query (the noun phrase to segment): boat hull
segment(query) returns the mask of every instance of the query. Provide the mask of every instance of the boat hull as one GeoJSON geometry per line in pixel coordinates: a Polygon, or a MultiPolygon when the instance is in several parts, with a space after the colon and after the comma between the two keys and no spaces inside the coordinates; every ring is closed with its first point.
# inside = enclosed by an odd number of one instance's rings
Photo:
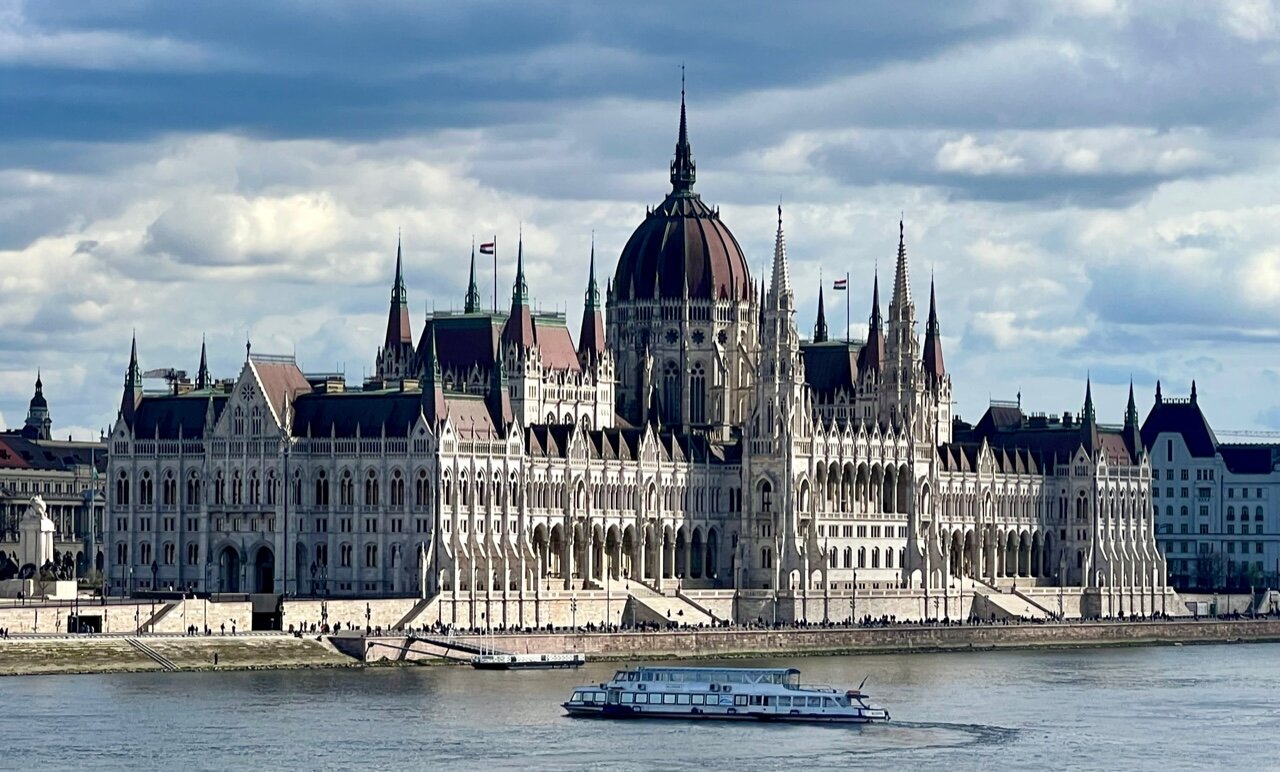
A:
{"type": "Polygon", "coordinates": [[[888,711],[878,711],[859,716],[847,715],[800,713],[773,713],[761,711],[747,711],[739,712],[694,710],[684,711],[638,710],[632,707],[616,705],[580,705],[561,703],[569,716],[580,718],[625,719],[706,720],[737,721],[754,721],[774,723],[868,724],[890,721],[888,711]]]}
{"type": "Polygon", "coordinates": [[[512,663],[492,662],[471,663],[473,668],[479,670],[518,670],[573,669],[581,667],[585,662],[580,661],[554,662],[516,662],[512,663]]]}

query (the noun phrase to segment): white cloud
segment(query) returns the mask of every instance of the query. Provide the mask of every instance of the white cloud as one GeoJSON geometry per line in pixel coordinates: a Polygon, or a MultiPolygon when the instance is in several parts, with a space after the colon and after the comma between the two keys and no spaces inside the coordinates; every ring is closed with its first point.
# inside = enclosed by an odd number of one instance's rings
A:
{"type": "Polygon", "coordinates": [[[1280,31],[1280,14],[1272,0],[1226,0],[1223,4],[1224,13],[1221,18],[1223,26],[1234,35],[1244,40],[1255,42],[1268,39],[1274,39],[1280,31]]]}
{"type": "Polygon", "coordinates": [[[945,143],[938,151],[935,159],[938,167],[941,171],[980,175],[995,174],[1015,172],[1021,169],[1024,163],[1023,159],[992,145],[979,145],[974,136],[966,135],[960,139],[945,143]]]}

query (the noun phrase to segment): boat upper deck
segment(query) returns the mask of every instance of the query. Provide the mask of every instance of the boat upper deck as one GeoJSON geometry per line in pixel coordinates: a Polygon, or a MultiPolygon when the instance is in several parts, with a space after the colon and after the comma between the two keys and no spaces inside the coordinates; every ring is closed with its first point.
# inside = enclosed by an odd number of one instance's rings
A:
{"type": "Polygon", "coordinates": [[[799,687],[800,670],[793,668],[717,668],[695,667],[640,667],[633,670],[618,670],[613,678],[614,682],[650,682],[728,684],[770,684],[793,688],[799,687]]]}

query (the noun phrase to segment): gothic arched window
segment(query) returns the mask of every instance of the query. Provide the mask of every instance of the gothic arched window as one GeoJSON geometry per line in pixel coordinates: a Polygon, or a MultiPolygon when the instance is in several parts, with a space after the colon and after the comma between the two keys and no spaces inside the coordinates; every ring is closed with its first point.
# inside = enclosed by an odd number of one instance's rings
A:
{"type": "Polygon", "coordinates": [[[669,361],[664,365],[663,378],[662,405],[664,423],[671,424],[680,424],[680,390],[678,365],[673,361],[669,361]]]}
{"type": "Polygon", "coordinates": [[[694,363],[690,386],[690,423],[700,424],[706,422],[706,374],[704,366],[701,362],[694,363]]]}

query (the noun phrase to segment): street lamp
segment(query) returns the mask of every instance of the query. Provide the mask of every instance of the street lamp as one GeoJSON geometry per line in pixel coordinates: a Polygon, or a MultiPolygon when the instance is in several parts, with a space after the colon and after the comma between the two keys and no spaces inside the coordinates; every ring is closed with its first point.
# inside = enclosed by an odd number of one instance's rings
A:
{"type": "Polygon", "coordinates": [[[856,627],[857,623],[856,605],[858,587],[857,568],[853,568],[853,594],[851,600],[851,611],[853,618],[853,623],[856,627]]]}
{"type": "Polygon", "coordinates": [[[576,596],[571,599],[572,628],[576,631],[577,627],[576,621],[577,601],[576,596]]]}

